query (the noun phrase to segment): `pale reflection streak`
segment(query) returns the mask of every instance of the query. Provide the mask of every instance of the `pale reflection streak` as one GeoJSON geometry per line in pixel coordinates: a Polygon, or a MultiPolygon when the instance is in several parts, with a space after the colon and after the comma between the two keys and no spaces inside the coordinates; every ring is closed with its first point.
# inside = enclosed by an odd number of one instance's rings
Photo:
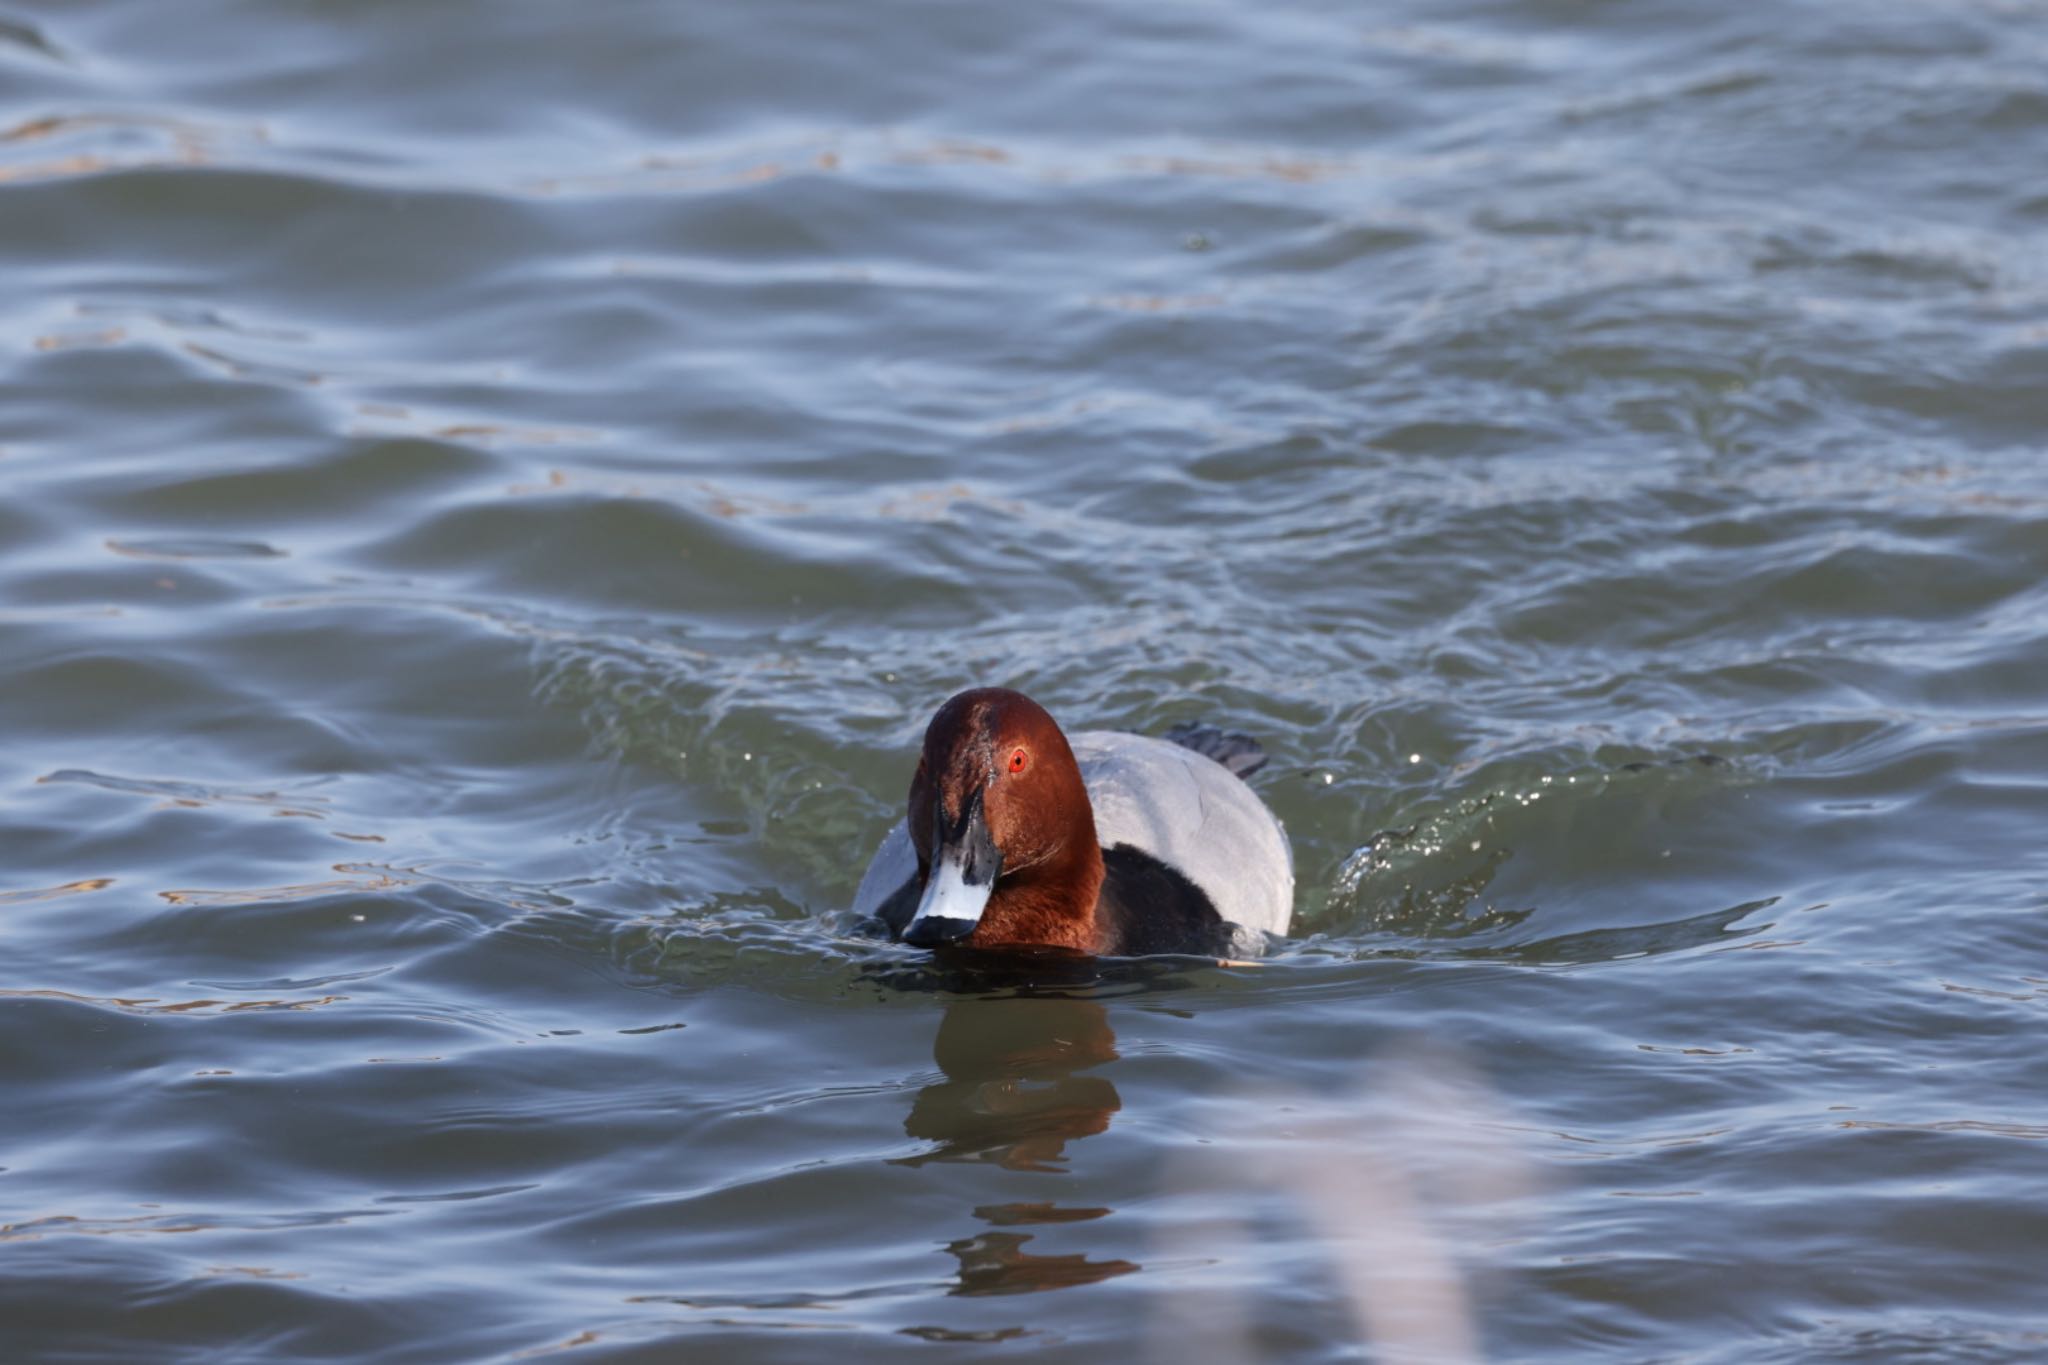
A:
{"type": "Polygon", "coordinates": [[[1248,1090],[1217,1104],[1224,1130],[1208,1134],[1211,1145],[1182,1154],[1167,1171],[1166,1190],[1195,1206],[1233,1211],[1187,1222],[1163,1222],[1155,1242],[1165,1259],[1198,1266],[1147,1324],[1148,1355],[1157,1360],[1252,1361],[1262,1359],[1246,1287],[1264,1278],[1245,1271],[1274,1259],[1265,1248],[1283,1239],[1291,1262],[1307,1253],[1316,1274],[1330,1285],[1372,1359],[1460,1364],[1482,1361],[1474,1280],[1478,1253],[1512,1238],[1512,1206],[1535,1188],[1529,1164],[1512,1146],[1492,1091],[1464,1060],[1441,1048],[1386,1052],[1364,1065],[1355,1084],[1311,1093],[1248,1090]]]}

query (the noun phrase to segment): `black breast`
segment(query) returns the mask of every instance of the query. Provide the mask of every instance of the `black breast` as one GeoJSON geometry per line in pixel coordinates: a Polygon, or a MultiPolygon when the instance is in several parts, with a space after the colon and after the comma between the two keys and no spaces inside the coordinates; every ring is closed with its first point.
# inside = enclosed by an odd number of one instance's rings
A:
{"type": "Polygon", "coordinates": [[[1104,953],[1117,956],[1140,956],[1152,954],[1187,954],[1226,957],[1232,953],[1232,930],[1206,894],[1186,877],[1152,855],[1120,843],[1104,851],[1105,878],[1095,914],[1104,938],[1104,953]]]}

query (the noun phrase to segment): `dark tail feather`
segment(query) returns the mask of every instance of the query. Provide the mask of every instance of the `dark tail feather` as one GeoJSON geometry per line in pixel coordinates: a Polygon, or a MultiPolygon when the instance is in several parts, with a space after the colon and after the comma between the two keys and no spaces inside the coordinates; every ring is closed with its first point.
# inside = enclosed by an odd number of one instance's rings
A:
{"type": "Polygon", "coordinates": [[[1267,756],[1259,741],[1240,733],[1228,733],[1215,726],[1190,722],[1176,725],[1165,732],[1164,739],[1213,759],[1241,779],[1248,778],[1267,763],[1267,756]]]}

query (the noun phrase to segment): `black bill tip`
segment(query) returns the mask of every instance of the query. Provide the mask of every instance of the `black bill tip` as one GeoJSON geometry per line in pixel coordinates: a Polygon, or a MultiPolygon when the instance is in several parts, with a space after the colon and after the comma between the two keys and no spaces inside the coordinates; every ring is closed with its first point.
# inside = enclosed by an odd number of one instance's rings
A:
{"type": "Polygon", "coordinates": [[[916,947],[930,948],[964,939],[977,928],[977,921],[959,919],[945,916],[922,915],[914,919],[902,932],[902,941],[916,947]]]}

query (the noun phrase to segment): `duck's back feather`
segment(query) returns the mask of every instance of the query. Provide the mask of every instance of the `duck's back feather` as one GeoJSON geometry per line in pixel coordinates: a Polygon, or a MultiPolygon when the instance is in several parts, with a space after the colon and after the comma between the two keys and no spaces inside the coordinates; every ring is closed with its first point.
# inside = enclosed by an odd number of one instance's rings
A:
{"type": "Polygon", "coordinates": [[[1261,933],[1284,934],[1291,918],[1293,891],[1292,853],[1279,822],[1251,788],[1215,760],[1166,740],[1123,732],[1085,731],[1068,736],[1093,804],[1098,840],[1107,854],[1121,844],[1148,855],[1207,895],[1224,921],[1261,933]]]}

